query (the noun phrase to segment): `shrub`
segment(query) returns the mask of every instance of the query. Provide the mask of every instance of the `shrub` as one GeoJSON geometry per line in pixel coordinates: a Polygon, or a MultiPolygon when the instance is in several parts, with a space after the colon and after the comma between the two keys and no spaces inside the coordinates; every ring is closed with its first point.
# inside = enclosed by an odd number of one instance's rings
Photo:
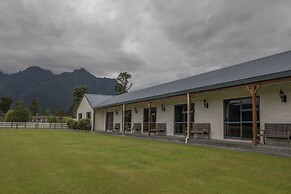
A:
{"type": "Polygon", "coordinates": [[[89,119],[80,119],[78,122],[77,129],[80,130],[89,130],[87,131],[91,130],[91,124],[89,119]]]}
{"type": "Polygon", "coordinates": [[[69,123],[68,128],[71,129],[76,129],[78,124],[78,122],[74,120],[73,120],[69,123]]]}
{"type": "Polygon", "coordinates": [[[51,116],[48,118],[48,122],[51,123],[57,123],[57,119],[56,116],[51,116]]]}
{"type": "Polygon", "coordinates": [[[66,116],[64,117],[63,117],[61,121],[62,123],[66,123],[66,121],[68,118],[72,118],[67,116],[66,116]]]}
{"type": "Polygon", "coordinates": [[[70,117],[65,117],[65,123],[69,126],[72,121],[74,121],[74,119],[70,117]]]}
{"type": "Polygon", "coordinates": [[[5,115],[3,120],[5,121],[3,122],[12,122],[13,120],[12,119],[14,111],[10,109],[5,115]]]}

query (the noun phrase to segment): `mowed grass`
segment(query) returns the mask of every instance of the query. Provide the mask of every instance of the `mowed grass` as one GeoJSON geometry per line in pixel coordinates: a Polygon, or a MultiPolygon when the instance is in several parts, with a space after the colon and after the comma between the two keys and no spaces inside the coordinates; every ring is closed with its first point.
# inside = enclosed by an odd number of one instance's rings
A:
{"type": "Polygon", "coordinates": [[[136,194],[149,193],[230,193],[291,193],[291,158],[244,152],[187,145],[139,139],[135,138],[106,135],[93,133],[56,130],[22,130],[0,129],[0,193],[99,193],[132,193],[136,194]]]}

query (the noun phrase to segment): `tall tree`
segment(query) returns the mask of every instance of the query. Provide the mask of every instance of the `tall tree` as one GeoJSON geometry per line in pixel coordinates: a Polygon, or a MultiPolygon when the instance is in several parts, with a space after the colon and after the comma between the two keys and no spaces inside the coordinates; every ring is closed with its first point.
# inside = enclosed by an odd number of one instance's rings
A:
{"type": "Polygon", "coordinates": [[[117,78],[117,82],[115,86],[115,92],[118,94],[122,94],[127,93],[130,88],[132,87],[133,83],[129,83],[129,81],[127,80],[131,79],[131,74],[130,74],[127,72],[123,72],[119,73],[119,74],[117,78]]]}
{"type": "Polygon", "coordinates": [[[88,89],[87,86],[82,85],[84,86],[79,86],[74,88],[73,97],[74,95],[74,101],[79,102],[82,100],[84,94],[87,93],[88,89]]]}
{"type": "Polygon", "coordinates": [[[70,116],[75,117],[78,107],[82,99],[84,94],[87,93],[88,89],[87,86],[77,86],[79,87],[75,87],[73,93],[73,102],[67,114],[70,116]]]}
{"type": "Polygon", "coordinates": [[[1,98],[0,101],[0,110],[5,114],[6,114],[8,110],[9,110],[11,105],[13,102],[11,98],[7,96],[5,96],[1,98]]]}
{"type": "Polygon", "coordinates": [[[36,116],[39,112],[39,103],[37,99],[33,99],[31,102],[30,107],[30,111],[33,116],[36,116]]]}

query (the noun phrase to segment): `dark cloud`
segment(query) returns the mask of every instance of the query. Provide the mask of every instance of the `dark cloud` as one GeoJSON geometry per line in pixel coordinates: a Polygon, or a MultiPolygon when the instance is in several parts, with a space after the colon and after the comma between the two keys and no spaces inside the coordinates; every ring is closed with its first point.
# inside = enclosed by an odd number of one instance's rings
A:
{"type": "Polygon", "coordinates": [[[286,0],[260,0],[256,1],[246,0],[222,0],[218,1],[212,0],[199,1],[195,0],[161,0],[157,1],[149,0],[145,1],[125,0],[118,1],[100,0],[69,0],[49,1],[27,0],[1,0],[0,5],[0,71],[7,73],[16,72],[34,64],[57,73],[83,67],[96,76],[102,76],[116,77],[120,71],[128,71],[133,75],[134,89],[138,89],[160,83],[177,79],[234,64],[276,53],[290,49],[291,25],[289,21],[290,15],[291,2],[286,0]]]}

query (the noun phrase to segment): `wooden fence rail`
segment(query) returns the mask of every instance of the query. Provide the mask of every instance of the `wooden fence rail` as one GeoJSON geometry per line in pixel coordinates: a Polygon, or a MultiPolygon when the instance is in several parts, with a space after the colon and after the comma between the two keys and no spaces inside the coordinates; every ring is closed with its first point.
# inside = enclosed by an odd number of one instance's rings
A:
{"type": "Polygon", "coordinates": [[[0,128],[26,128],[43,129],[68,129],[68,127],[66,123],[46,123],[28,122],[0,122],[0,128]]]}

